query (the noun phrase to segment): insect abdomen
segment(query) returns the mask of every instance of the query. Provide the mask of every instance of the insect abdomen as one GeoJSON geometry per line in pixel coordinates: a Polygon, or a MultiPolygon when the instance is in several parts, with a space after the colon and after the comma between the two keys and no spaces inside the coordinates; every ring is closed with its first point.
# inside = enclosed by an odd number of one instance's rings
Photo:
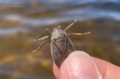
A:
{"type": "Polygon", "coordinates": [[[56,41],[52,41],[51,44],[51,52],[53,60],[58,67],[60,67],[62,63],[70,53],[74,51],[74,48],[70,39],[66,36],[62,36],[62,38],[60,37],[59,37],[55,39],[54,40],[56,41]],[[64,37],[65,38],[63,38],[63,37],[64,37]]]}

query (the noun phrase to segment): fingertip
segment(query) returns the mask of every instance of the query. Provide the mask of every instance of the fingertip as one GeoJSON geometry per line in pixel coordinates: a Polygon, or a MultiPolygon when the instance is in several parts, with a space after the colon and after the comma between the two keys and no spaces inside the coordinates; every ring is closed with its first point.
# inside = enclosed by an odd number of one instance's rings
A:
{"type": "Polygon", "coordinates": [[[109,79],[107,78],[114,79],[112,78],[118,79],[120,78],[119,75],[120,71],[120,67],[118,67],[114,65],[103,60],[101,60],[97,58],[91,57],[86,53],[82,51],[75,51],[71,53],[65,60],[62,64],[60,68],[60,70],[54,63],[53,66],[53,70],[54,74],[57,79],[80,79],[78,78],[86,79],[109,79]],[[93,69],[96,73],[97,70],[97,75],[95,72],[94,74],[93,69]],[[95,78],[98,77],[100,78],[95,78]],[[106,67],[107,65],[107,69],[106,67]],[[98,76],[95,76],[96,75],[98,76]],[[92,78],[91,77],[92,75],[92,78]]]}
{"type": "Polygon", "coordinates": [[[65,78],[70,79],[80,79],[78,78],[87,79],[103,79],[102,74],[100,73],[98,68],[95,63],[90,56],[86,53],[82,51],[75,51],[71,53],[62,64],[60,70],[60,74],[59,72],[60,76],[59,74],[59,79],[67,79],[65,78]]]}
{"type": "Polygon", "coordinates": [[[53,72],[55,77],[58,78],[59,72],[59,68],[55,65],[57,64],[53,63],[53,72]]]}

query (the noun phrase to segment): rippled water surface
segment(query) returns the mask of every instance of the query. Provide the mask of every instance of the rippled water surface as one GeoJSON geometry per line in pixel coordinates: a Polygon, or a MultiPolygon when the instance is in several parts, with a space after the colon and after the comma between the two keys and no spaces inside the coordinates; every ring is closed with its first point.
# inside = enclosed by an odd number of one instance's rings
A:
{"type": "Polygon", "coordinates": [[[118,0],[0,0],[0,79],[55,79],[55,78],[52,71],[52,61],[50,49],[50,44],[46,44],[42,49],[34,53],[30,52],[35,49],[43,43],[44,41],[37,42],[33,42],[32,39],[37,39],[45,35],[49,35],[50,34],[46,32],[46,28],[50,29],[51,30],[51,32],[54,27],[58,27],[58,25],[61,25],[61,28],[64,29],[71,23],[76,19],[78,20],[76,24],[74,24],[71,28],[67,30],[67,33],[71,33],[78,32],[82,33],[90,31],[91,33],[90,35],[80,36],[72,36],[70,37],[76,49],[76,50],[80,50],[85,51],[91,55],[92,56],[100,58],[110,62],[116,65],[120,66],[120,61],[119,63],[120,57],[120,1],[118,0]]]}

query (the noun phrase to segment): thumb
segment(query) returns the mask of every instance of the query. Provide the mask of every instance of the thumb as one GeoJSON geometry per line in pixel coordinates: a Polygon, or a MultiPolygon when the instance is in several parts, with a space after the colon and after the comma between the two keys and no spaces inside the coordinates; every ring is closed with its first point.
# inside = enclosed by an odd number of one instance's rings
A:
{"type": "Polygon", "coordinates": [[[93,59],[86,53],[82,51],[76,51],[72,53],[71,53],[63,63],[62,63],[59,74],[59,78],[57,79],[104,79],[97,65],[93,59]]]}

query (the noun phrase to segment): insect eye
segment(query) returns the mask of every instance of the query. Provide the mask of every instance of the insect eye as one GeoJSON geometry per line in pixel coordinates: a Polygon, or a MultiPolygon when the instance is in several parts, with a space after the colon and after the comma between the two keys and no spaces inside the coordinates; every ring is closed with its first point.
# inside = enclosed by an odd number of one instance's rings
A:
{"type": "Polygon", "coordinates": [[[53,28],[52,33],[54,30],[53,28]]]}
{"type": "Polygon", "coordinates": [[[53,40],[56,41],[56,39],[53,40]]]}

